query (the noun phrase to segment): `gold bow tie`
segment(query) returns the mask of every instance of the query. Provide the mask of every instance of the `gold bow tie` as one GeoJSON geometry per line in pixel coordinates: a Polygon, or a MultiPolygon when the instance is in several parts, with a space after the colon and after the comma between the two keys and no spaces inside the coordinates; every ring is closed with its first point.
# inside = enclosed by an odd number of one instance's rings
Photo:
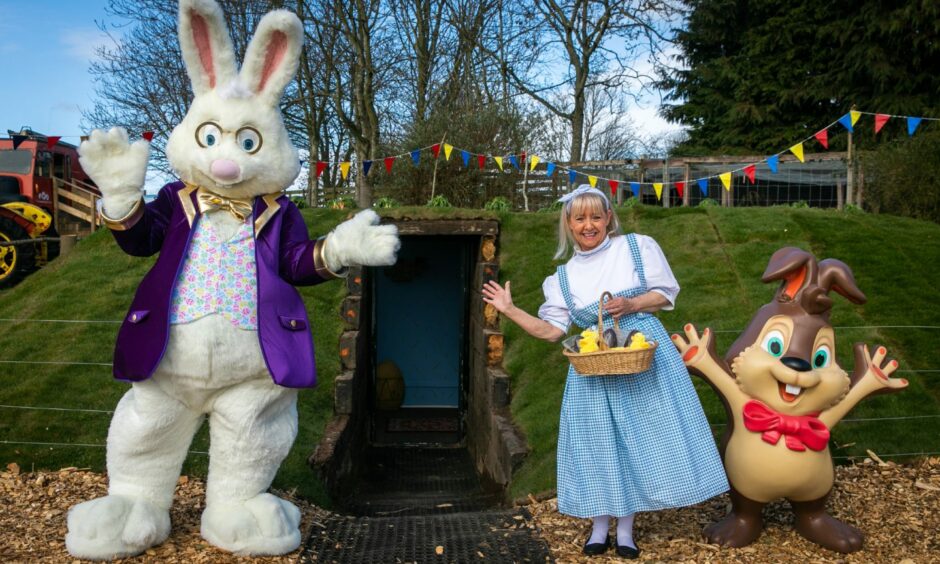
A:
{"type": "Polygon", "coordinates": [[[228,198],[220,196],[200,187],[197,193],[200,214],[220,210],[227,211],[241,223],[252,213],[252,205],[250,200],[228,198]]]}

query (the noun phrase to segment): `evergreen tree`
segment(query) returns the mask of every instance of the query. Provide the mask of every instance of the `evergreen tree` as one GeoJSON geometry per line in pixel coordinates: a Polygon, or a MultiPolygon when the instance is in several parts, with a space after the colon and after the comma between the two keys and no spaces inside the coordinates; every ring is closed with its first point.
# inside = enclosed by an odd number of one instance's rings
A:
{"type": "MultiPolygon", "coordinates": [[[[689,126],[687,141],[676,151],[684,154],[777,152],[815,133],[851,109],[910,116],[940,116],[940,3],[929,0],[899,2],[873,0],[821,2],[794,0],[786,3],[769,0],[690,0],[687,27],[678,34],[680,68],[665,70],[658,85],[668,92],[667,100],[675,103],[662,107],[662,115],[668,120],[689,126]]],[[[861,134],[863,143],[874,137],[868,126],[861,134]]],[[[834,139],[835,149],[845,140],[834,139]]]]}

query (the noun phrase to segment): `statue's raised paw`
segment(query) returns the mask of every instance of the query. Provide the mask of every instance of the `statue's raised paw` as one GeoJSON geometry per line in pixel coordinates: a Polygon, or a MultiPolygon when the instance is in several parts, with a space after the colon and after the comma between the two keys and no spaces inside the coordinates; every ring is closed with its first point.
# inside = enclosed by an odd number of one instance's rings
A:
{"type": "Polygon", "coordinates": [[[158,508],[144,499],[118,495],[110,495],[73,506],[68,513],[68,532],[66,536],[66,545],[69,552],[76,557],[94,560],[107,560],[137,555],[149,548],[161,543],[168,537],[170,530],[169,510],[158,508]]]}
{"type": "Polygon", "coordinates": [[[264,493],[242,502],[214,503],[208,505],[202,516],[201,535],[214,545],[239,555],[279,555],[291,552],[299,547],[301,539],[299,527],[300,523],[300,511],[294,504],[268,493],[264,493]]]}

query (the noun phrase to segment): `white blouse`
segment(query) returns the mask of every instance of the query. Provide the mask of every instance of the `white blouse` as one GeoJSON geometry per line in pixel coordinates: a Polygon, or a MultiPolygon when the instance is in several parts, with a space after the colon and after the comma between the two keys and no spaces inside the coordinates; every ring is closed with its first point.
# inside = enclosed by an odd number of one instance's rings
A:
{"type": "MultiPolygon", "coordinates": [[[[574,305],[578,309],[585,307],[598,300],[604,290],[615,294],[620,291],[640,287],[640,278],[634,265],[626,235],[607,237],[597,248],[586,252],[576,251],[566,266],[568,281],[574,305]]],[[[661,249],[654,239],[645,235],[635,234],[643,264],[647,290],[662,294],[670,303],[661,309],[672,310],[680,288],[661,249]]],[[[567,332],[571,323],[571,316],[563,296],[557,271],[542,282],[545,301],[539,308],[538,317],[567,332]]]]}

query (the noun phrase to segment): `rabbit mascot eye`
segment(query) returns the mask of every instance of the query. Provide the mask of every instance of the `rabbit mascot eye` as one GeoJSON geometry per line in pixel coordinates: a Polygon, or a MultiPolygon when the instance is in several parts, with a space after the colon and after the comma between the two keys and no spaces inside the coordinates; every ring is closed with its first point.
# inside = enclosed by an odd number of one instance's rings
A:
{"type": "Polygon", "coordinates": [[[834,291],[856,304],[866,301],[847,265],[831,258],[818,262],[812,254],[789,246],[774,253],[762,278],[763,282],[782,281],[773,301],[761,307],[722,360],[716,354],[713,334],[706,327],[701,336],[691,324],[685,326],[685,334],[672,337],[690,372],[703,377],[716,391],[725,405],[729,423],[721,442],[724,464],[731,487],[732,511],[724,519],[706,528],[705,535],[712,543],[736,547],[744,546],[756,540],[763,528],[761,510],[769,502],[782,497],[789,499],[795,515],[795,528],[802,536],[830,550],[847,553],[859,550],[864,542],[862,532],[826,514],[825,504],[834,483],[834,470],[828,446],[829,431],[860,401],[870,394],[900,391],[908,385],[907,381],[890,377],[899,364],[886,358],[886,348],[878,346],[872,354],[866,345],[855,344],[855,369],[851,377],[835,362],[835,338],[829,319],[832,303],[829,292],[834,291]]]}
{"type": "Polygon", "coordinates": [[[272,11],[261,20],[239,71],[221,9],[213,0],[181,0],[179,8],[179,40],[195,96],[186,116],[169,137],[166,155],[181,179],[164,187],[154,201],[144,204],[141,195],[150,147],[143,141],[129,143],[125,130],[95,131],[79,148],[81,163],[102,191],[102,214],[122,250],[137,257],[159,254],[155,264],[141,282],[118,335],[113,364],[115,378],[133,383],[115,410],[107,441],[108,495],[70,508],[66,546],[73,556],[90,559],[110,559],[136,555],[164,541],[170,533],[169,511],[176,483],[192,437],[207,416],[210,428],[209,470],[200,533],[211,544],[240,555],[276,555],[291,552],[300,545],[300,512],[293,504],[266,492],[297,434],[297,390],[317,384],[309,319],[295,285],[312,285],[337,277],[349,266],[394,264],[399,242],[395,226],[381,224],[373,210],[363,211],[325,236],[311,241],[299,211],[282,192],[299,173],[299,159],[282,121],[277,102],[296,71],[304,37],[301,23],[291,11],[272,11]]]}

